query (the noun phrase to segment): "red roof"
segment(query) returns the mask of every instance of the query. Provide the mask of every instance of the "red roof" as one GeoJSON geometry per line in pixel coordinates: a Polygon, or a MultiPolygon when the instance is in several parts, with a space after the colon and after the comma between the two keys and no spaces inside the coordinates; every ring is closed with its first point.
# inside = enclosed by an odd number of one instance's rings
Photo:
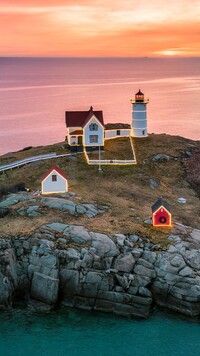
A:
{"type": "Polygon", "coordinates": [[[55,171],[60,174],[63,178],[67,179],[67,175],[56,165],[54,165],[50,168],[49,169],[49,170],[43,174],[42,178],[42,182],[52,171],[56,170],[55,171]]]}
{"type": "Polygon", "coordinates": [[[93,111],[93,110],[92,106],[89,111],[66,111],[65,116],[66,114],[65,120],[67,128],[68,127],[84,127],[93,115],[97,118],[100,123],[104,126],[103,115],[102,111],[93,111]]]}
{"type": "Polygon", "coordinates": [[[75,130],[75,131],[68,133],[71,135],[83,135],[83,130],[75,130]]]}

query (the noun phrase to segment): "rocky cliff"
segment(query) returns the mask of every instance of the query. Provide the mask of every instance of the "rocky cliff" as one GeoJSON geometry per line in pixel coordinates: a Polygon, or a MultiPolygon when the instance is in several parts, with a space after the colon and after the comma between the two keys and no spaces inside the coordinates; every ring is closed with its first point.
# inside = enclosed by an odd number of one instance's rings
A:
{"type": "Polygon", "coordinates": [[[31,299],[39,301],[52,306],[58,303],[77,308],[110,312],[127,316],[148,317],[153,306],[157,304],[190,316],[200,315],[200,243],[187,234],[185,228],[181,228],[178,235],[168,236],[169,245],[166,251],[158,250],[157,246],[134,234],[117,234],[110,236],[88,230],[82,226],[55,222],[42,226],[26,237],[20,237],[14,236],[8,239],[0,238],[0,306],[4,308],[15,304],[18,299],[27,302],[31,299]]]}

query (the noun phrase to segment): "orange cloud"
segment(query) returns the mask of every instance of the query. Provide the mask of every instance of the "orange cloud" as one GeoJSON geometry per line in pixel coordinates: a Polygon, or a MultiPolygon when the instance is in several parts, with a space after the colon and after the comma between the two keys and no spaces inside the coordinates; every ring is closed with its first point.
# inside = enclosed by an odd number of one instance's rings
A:
{"type": "Polygon", "coordinates": [[[171,55],[200,55],[199,35],[200,31],[200,1],[181,0],[167,4],[161,0],[143,0],[143,2],[132,0],[124,0],[123,3],[119,0],[112,1],[100,0],[22,0],[10,0],[9,4],[4,0],[0,5],[1,36],[0,41],[0,55],[52,55],[75,56],[148,56],[171,55]]]}

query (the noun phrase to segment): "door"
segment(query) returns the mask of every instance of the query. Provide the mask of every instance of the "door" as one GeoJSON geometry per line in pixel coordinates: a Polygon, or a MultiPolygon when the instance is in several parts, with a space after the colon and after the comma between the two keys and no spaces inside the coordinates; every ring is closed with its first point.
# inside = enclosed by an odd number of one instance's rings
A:
{"type": "Polygon", "coordinates": [[[83,137],[82,136],[78,136],[78,145],[82,145],[83,137]]]}

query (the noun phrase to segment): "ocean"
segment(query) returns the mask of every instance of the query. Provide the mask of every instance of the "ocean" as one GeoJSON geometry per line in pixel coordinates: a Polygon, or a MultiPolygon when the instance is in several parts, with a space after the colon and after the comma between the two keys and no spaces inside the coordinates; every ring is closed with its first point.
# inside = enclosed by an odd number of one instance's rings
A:
{"type": "Polygon", "coordinates": [[[199,355],[200,343],[199,334],[200,322],[187,321],[187,319],[178,317],[172,314],[166,314],[162,312],[158,312],[153,315],[151,319],[143,320],[126,319],[100,313],[89,313],[84,311],[70,310],[61,307],[59,310],[46,314],[37,314],[29,311],[19,310],[0,313],[0,356],[7,356],[105,356],[157,356],[195,356],[199,355]]]}
{"type": "Polygon", "coordinates": [[[15,151],[27,146],[33,146],[44,145],[64,141],[66,132],[65,125],[65,110],[89,110],[91,105],[96,110],[103,110],[105,123],[116,122],[131,123],[131,106],[130,99],[140,89],[150,101],[148,105],[148,133],[164,133],[182,136],[196,140],[200,140],[200,58],[184,58],[180,59],[168,58],[88,58],[0,58],[0,154],[15,151]]]}

